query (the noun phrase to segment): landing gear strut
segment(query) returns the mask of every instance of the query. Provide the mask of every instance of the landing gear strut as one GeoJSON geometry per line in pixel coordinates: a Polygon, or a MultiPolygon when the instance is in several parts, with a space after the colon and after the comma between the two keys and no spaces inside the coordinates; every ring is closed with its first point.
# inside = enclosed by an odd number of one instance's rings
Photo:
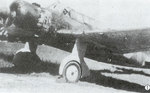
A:
{"type": "Polygon", "coordinates": [[[63,77],[61,78],[64,78],[66,82],[70,82],[73,83],[79,81],[80,78],[86,77],[90,75],[90,73],[89,69],[84,60],[84,56],[86,51],[87,44],[81,40],[79,39],[77,39],[73,48],[72,52],[68,57],[64,58],[64,59],[61,63],[59,70],[59,75],[63,77]]]}

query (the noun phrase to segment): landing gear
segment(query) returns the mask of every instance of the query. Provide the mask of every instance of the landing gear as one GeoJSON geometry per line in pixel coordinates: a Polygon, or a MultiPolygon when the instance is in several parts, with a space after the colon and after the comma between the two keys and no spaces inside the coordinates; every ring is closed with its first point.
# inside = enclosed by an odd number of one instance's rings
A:
{"type": "Polygon", "coordinates": [[[70,83],[73,83],[78,82],[78,81],[81,77],[81,69],[80,64],[76,63],[78,62],[72,61],[67,64],[66,65],[64,68],[64,70],[63,75],[66,81],[70,83]]]}
{"type": "Polygon", "coordinates": [[[28,69],[29,68],[33,68],[39,61],[40,63],[40,60],[36,53],[37,44],[36,46],[34,43],[30,42],[26,42],[25,46],[23,46],[25,47],[17,51],[13,59],[13,63],[15,66],[16,67],[28,69]]]}
{"type": "Polygon", "coordinates": [[[86,43],[79,39],[77,39],[73,48],[72,53],[61,62],[59,70],[59,75],[63,77],[61,78],[64,78],[66,82],[72,82],[70,83],[78,82],[80,78],[86,77],[90,75],[90,73],[89,69],[84,60],[84,56],[86,51],[86,47],[87,47],[86,43]]]}

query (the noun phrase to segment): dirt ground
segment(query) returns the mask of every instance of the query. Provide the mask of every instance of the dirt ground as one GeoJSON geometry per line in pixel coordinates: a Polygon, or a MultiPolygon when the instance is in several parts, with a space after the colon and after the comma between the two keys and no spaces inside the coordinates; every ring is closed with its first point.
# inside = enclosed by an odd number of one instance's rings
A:
{"type": "Polygon", "coordinates": [[[121,90],[110,88],[112,87],[106,87],[94,84],[81,81],[77,83],[73,84],[69,83],[57,83],[56,80],[56,76],[53,76],[47,73],[40,73],[22,74],[11,74],[1,73],[0,76],[0,82],[1,80],[0,88],[0,92],[3,93],[111,93],[129,93],[126,91],[121,90]]]}

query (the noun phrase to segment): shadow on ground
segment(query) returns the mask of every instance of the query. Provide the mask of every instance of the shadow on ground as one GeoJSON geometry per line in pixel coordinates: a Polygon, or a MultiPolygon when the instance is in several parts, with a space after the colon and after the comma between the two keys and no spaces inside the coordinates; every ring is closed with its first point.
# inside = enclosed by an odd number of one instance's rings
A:
{"type": "Polygon", "coordinates": [[[16,66],[4,68],[0,68],[0,73],[6,73],[19,74],[23,74],[35,72],[37,73],[46,72],[50,73],[52,75],[58,75],[58,72],[59,66],[56,64],[44,62],[42,63],[43,62],[39,63],[35,66],[32,66],[32,68],[30,67],[16,67],[16,66]]]}
{"type": "MultiPolygon", "coordinates": [[[[4,65],[5,66],[0,66],[3,68],[0,68],[0,72],[3,73],[15,73],[13,74],[18,73],[23,74],[35,72],[38,73],[43,72],[47,72],[53,75],[58,75],[58,73],[59,65],[57,64],[51,63],[47,61],[41,61],[39,57],[38,56],[34,56],[30,55],[30,58],[28,54],[24,54],[20,56],[23,58],[19,58],[19,60],[15,60],[16,62],[14,64],[18,65],[16,66],[9,67],[4,65]],[[20,65],[23,64],[24,64],[26,65],[20,65]],[[29,63],[27,64],[24,63],[29,63]],[[24,60],[21,60],[22,59],[24,60]],[[20,64],[19,62],[20,61],[20,64]],[[34,61],[36,62],[33,62],[34,61]]],[[[13,64],[12,59],[13,61],[14,55],[8,55],[1,53],[0,54],[0,59],[2,59],[7,62],[10,62],[10,64],[13,64]]]]}
{"type": "Polygon", "coordinates": [[[96,83],[97,85],[101,85],[105,87],[111,87],[111,88],[123,90],[135,92],[146,92],[144,86],[138,85],[140,84],[132,83],[127,81],[121,80],[114,78],[102,75],[101,73],[104,72],[110,72],[108,71],[103,70],[101,71],[91,71],[91,75],[89,76],[90,77],[84,78],[80,81],[87,81],[91,83],[96,83]]]}
{"type": "MultiPolygon", "coordinates": [[[[98,85],[104,86],[105,87],[109,87],[111,88],[123,90],[135,92],[147,92],[144,90],[144,86],[139,85],[139,84],[128,82],[129,81],[120,80],[110,77],[105,76],[100,73],[104,72],[111,73],[113,72],[111,72],[108,70],[101,70],[97,71],[91,70],[91,74],[88,78],[84,78],[80,80],[83,81],[85,81],[90,83],[94,83],[98,85]]],[[[10,67],[4,68],[6,67],[0,68],[0,73],[6,73],[17,74],[15,73],[23,74],[35,72],[38,73],[43,72],[47,72],[51,74],[52,75],[58,75],[59,65],[54,63],[39,61],[41,62],[39,62],[35,65],[33,65],[29,67],[10,67]]],[[[134,71],[125,69],[118,68],[116,69],[121,69],[122,71],[120,72],[118,71],[112,73],[122,74],[133,74],[131,73],[144,75],[146,76],[150,76],[150,75],[146,74],[143,72],[134,71]]],[[[13,58],[13,57],[5,55],[2,56],[4,57],[0,57],[1,58],[5,59],[5,61],[8,56],[10,59],[8,60],[12,60],[11,58],[13,58]]]]}

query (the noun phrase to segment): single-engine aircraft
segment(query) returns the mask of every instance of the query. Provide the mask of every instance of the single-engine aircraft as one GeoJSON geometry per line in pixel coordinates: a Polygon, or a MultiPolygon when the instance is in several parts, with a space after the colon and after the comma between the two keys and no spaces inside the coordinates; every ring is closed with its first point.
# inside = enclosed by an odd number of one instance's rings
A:
{"type": "Polygon", "coordinates": [[[10,13],[6,13],[6,15],[2,17],[0,13],[1,18],[3,25],[1,25],[1,30],[0,34],[2,38],[1,39],[5,38],[9,41],[19,41],[26,42],[25,46],[24,48],[17,51],[17,53],[22,52],[30,52],[36,54],[36,49],[38,45],[43,44],[51,45],[58,48],[62,45],[67,43],[74,42],[74,45],[71,54],[62,60],[59,70],[59,75],[63,78],[68,82],[76,82],[81,78],[86,77],[90,75],[90,73],[89,69],[84,60],[85,53],[88,45],[92,44],[99,48],[104,48],[111,52],[110,53],[122,54],[122,55],[134,60],[140,64],[144,66],[147,58],[145,58],[143,50],[144,51],[148,51],[150,48],[150,33],[149,29],[144,29],[126,30],[122,31],[112,30],[105,31],[101,30],[94,26],[94,20],[91,18],[79,13],[68,7],[65,7],[59,3],[51,5],[51,6],[47,8],[43,8],[38,4],[34,3],[32,4],[25,1],[19,0],[13,2],[10,6],[10,13]],[[133,56],[127,56],[128,54],[133,56]],[[137,55],[140,54],[142,55],[137,55]]]}

